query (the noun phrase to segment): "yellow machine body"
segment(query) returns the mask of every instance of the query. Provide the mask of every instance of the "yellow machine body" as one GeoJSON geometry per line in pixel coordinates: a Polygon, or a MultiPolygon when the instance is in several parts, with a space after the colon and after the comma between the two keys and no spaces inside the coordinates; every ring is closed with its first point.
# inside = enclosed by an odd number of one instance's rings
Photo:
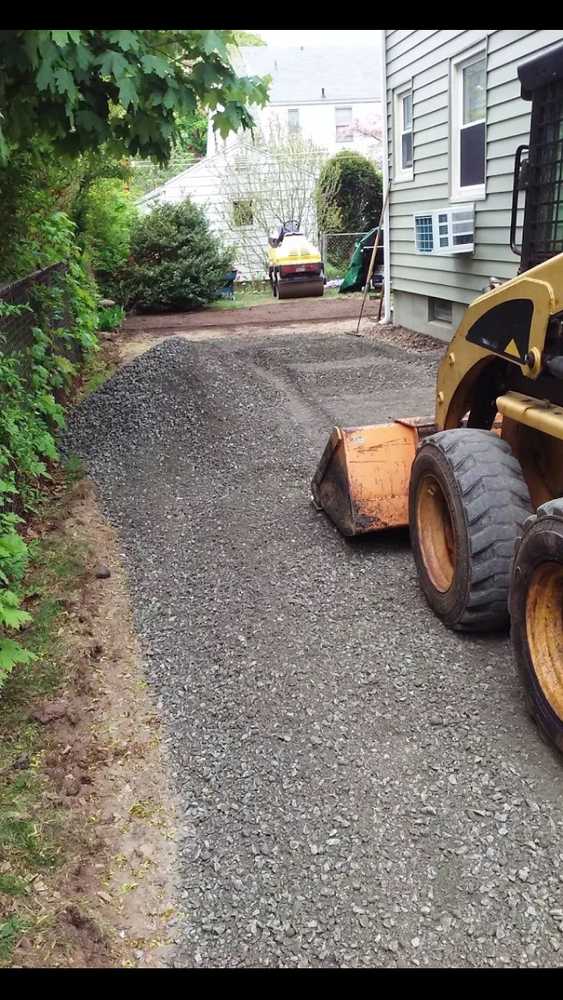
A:
{"type": "Polygon", "coordinates": [[[268,258],[270,266],[316,263],[321,263],[322,259],[319,251],[306,237],[301,234],[288,234],[283,239],[280,245],[276,247],[268,246],[268,258]]]}
{"type": "Polygon", "coordinates": [[[273,246],[271,241],[268,250],[268,268],[274,294],[280,299],[315,296],[323,296],[325,282],[322,258],[319,251],[302,233],[287,233],[273,246]]]}
{"type": "Polygon", "coordinates": [[[521,464],[535,506],[563,493],[563,382],[561,406],[556,400],[547,398],[541,380],[548,331],[552,318],[563,312],[563,254],[558,255],[477,298],[469,307],[444,354],[437,378],[434,416],[401,419],[388,424],[333,429],[311,484],[312,498],[317,507],[324,510],[343,534],[349,536],[408,524],[408,493],[410,469],[420,439],[437,431],[459,427],[487,401],[490,412],[490,422],[471,425],[492,427],[496,417],[501,435],[507,439],[521,464]],[[508,389],[495,395],[495,375],[499,365],[514,375],[508,389]]]}

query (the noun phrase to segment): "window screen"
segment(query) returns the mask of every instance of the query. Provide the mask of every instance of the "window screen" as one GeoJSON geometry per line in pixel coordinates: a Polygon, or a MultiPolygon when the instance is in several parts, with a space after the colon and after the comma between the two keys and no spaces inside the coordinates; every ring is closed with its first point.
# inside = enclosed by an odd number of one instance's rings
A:
{"type": "Polygon", "coordinates": [[[433,249],[433,224],[432,215],[420,216],[415,217],[415,238],[416,248],[418,252],[425,252],[430,253],[433,249]]]}
{"type": "Polygon", "coordinates": [[[401,116],[402,120],[401,125],[401,165],[404,170],[413,166],[413,146],[412,123],[412,91],[401,97],[401,116]]]}
{"type": "Polygon", "coordinates": [[[433,321],[452,323],[452,305],[451,301],[434,298],[429,298],[428,302],[429,308],[429,319],[433,321]]]}
{"type": "Polygon", "coordinates": [[[336,141],[346,141],[351,139],[353,135],[352,124],[352,107],[341,107],[335,109],[336,121],[336,141]]]}
{"type": "Polygon", "coordinates": [[[484,57],[458,69],[461,75],[461,108],[459,160],[459,184],[460,188],[485,184],[485,148],[486,82],[486,61],[484,57]]]}

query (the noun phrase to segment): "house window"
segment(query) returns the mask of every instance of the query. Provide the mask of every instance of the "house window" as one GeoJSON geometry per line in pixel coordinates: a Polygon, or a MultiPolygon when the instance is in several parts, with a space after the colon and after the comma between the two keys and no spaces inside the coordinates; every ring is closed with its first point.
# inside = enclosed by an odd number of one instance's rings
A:
{"type": "Polygon", "coordinates": [[[482,48],[452,61],[452,110],[451,121],[452,165],[451,194],[453,199],[485,198],[486,135],[486,51],[482,48]]]}
{"type": "Polygon", "coordinates": [[[434,298],[428,298],[429,314],[429,320],[451,324],[452,320],[452,305],[451,301],[434,298]]]}
{"type": "Polygon", "coordinates": [[[234,226],[239,227],[249,226],[253,224],[254,220],[253,215],[253,205],[251,200],[242,200],[233,202],[232,213],[232,217],[234,226]]]}
{"type": "Polygon", "coordinates": [[[298,134],[300,130],[299,113],[299,108],[294,109],[292,108],[288,110],[288,130],[290,135],[294,135],[298,134]]]}
{"type": "Polygon", "coordinates": [[[395,180],[399,182],[413,180],[413,96],[411,84],[394,93],[394,138],[395,160],[395,180]]]}
{"type": "Polygon", "coordinates": [[[345,142],[353,139],[352,118],[352,107],[338,107],[335,109],[336,131],[336,142],[345,142]]]}

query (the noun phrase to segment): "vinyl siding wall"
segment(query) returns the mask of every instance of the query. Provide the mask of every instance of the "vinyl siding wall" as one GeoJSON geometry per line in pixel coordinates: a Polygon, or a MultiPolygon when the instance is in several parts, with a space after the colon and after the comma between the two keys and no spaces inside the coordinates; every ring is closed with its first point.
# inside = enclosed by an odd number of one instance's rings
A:
{"type": "Polygon", "coordinates": [[[448,300],[454,304],[454,327],[459,320],[464,307],[487,287],[491,275],[504,280],[515,276],[519,261],[509,248],[509,236],[514,154],[518,145],[528,140],[531,103],[521,100],[516,67],[527,58],[563,40],[563,30],[453,30],[385,30],[387,94],[387,139],[391,188],[389,210],[391,284],[395,322],[448,337],[452,331],[443,324],[428,323],[428,296],[448,300]],[[436,257],[422,256],[415,253],[413,213],[447,207],[450,203],[450,60],[485,40],[487,63],[486,198],[475,202],[475,253],[436,257]],[[393,118],[393,91],[412,81],[413,96],[413,129],[414,175],[413,181],[394,183],[393,118]]]}

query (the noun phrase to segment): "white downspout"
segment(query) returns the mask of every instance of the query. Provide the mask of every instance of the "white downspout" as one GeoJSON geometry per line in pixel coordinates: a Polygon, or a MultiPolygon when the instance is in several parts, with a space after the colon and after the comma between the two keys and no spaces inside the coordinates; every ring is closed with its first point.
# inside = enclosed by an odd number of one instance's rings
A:
{"type": "MultiPolygon", "coordinates": [[[[389,183],[389,165],[388,158],[389,152],[388,129],[388,112],[386,66],[385,29],[380,29],[381,46],[382,86],[382,126],[383,154],[383,196],[387,190],[389,183]]],[[[383,225],[385,239],[384,250],[384,283],[383,292],[384,298],[382,324],[387,324],[391,322],[390,298],[390,237],[389,212],[390,196],[385,209],[383,225]]]]}

